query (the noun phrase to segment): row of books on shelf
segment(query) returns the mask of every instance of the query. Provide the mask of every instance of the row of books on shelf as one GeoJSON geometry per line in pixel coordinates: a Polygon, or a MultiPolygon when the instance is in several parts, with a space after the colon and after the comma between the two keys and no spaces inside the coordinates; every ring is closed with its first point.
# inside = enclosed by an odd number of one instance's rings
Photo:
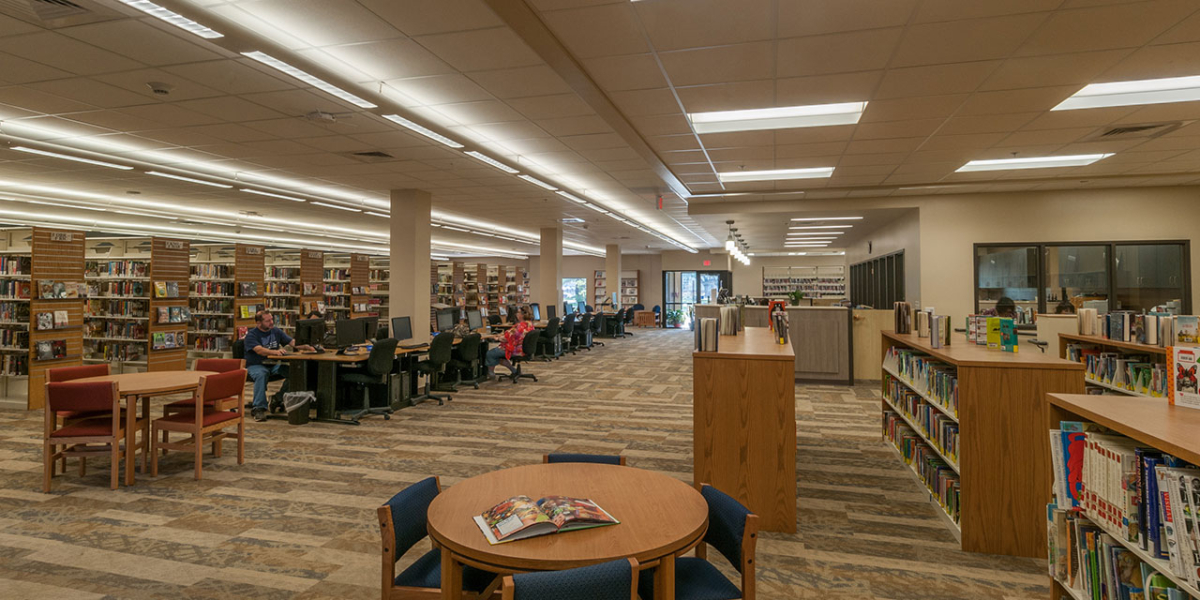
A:
{"type": "Polygon", "coordinates": [[[1125,354],[1117,352],[1106,352],[1096,347],[1078,343],[1067,343],[1066,348],[1066,358],[1085,365],[1085,378],[1102,384],[1153,397],[1166,397],[1171,383],[1167,365],[1153,356],[1145,354],[1125,354]]]}
{"type": "Polygon", "coordinates": [[[323,272],[323,280],[330,280],[349,281],[350,277],[351,277],[349,268],[325,268],[323,272]]]}
{"type": "Polygon", "coordinates": [[[28,366],[29,362],[28,355],[24,354],[4,354],[0,356],[0,376],[23,376],[28,375],[28,366]]]}
{"type": "Polygon", "coordinates": [[[84,314],[96,317],[112,317],[147,318],[147,308],[146,303],[139,301],[104,299],[87,299],[84,304],[84,314]]]}
{"type": "Polygon", "coordinates": [[[205,336],[193,336],[194,344],[193,348],[198,351],[209,352],[227,352],[231,351],[232,341],[229,335],[209,335],[205,336]]]}
{"type": "Polygon", "coordinates": [[[85,326],[84,337],[101,337],[145,340],[148,330],[144,321],[126,321],[105,320],[101,321],[86,321],[85,326]]]}
{"type": "MultiPolygon", "coordinates": [[[[94,296],[148,297],[148,287],[145,282],[137,281],[115,281],[97,282],[93,281],[87,285],[87,296],[94,296]]],[[[68,291],[67,294],[61,297],[67,298],[78,297],[70,295],[68,291]]],[[[44,294],[40,297],[46,297],[44,294]]]]}
{"type": "Polygon", "coordinates": [[[1130,311],[1114,311],[1099,315],[1097,309],[1083,308],[1078,311],[1079,325],[1079,334],[1084,335],[1093,335],[1116,341],[1137,343],[1162,347],[1181,345],[1200,345],[1200,317],[1188,315],[1178,315],[1162,312],[1153,312],[1141,314],[1130,311]]]}
{"type": "Polygon", "coordinates": [[[265,270],[265,277],[269,279],[297,279],[301,276],[299,267],[291,266],[268,266],[265,270]]]}
{"type": "MultiPolygon", "coordinates": [[[[85,261],[85,276],[90,277],[149,277],[150,262],[141,260],[111,260],[109,261],[85,261]]],[[[0,260],[0,266],[4,262],[0,260]]]]}
{"type": "Polygon", "coordinates": [[[214,331],[227,332],[231,330],[233,326],[233,321],[231,317],[217,317],[209,316],[199,317],[193,317],[192,326],[199,331],[214,331]]]}
{"type": "Polygon", "coordinates": [[[884,435],[893,445],[901,455],[905,463],[909,465],[937,502],[954,523],[960,523],[960,503],[961,485],[958,473],[940,457],[918,433],[905,423],[895,411],[884,410],[884,435]]]}
{"type": "Polygon", "coordinates": [[[885,375],[885,395],[895,410],[907,416],[912,423],[916,425],[929,443],[951,461],[958,462],[959,425],[956,420],[890,376],[885,375]]]}
{"type": "Polygon", "coordinates": [[[192,307],[194,312],[213,313],[233,313],[233,299],[209,298],[211,299],[191,298],[192,307]]]}
{"type": "Polygon", "coordinates": [[[15,329],[0,329],[0,346],[7,348],[28,348],[29,342],[29,332],[25,330],[15,329]]]}
{"type": "Polygon", "coordinates": [[[8,302],[0,302],[0,321],[9,322],[18,322],[29,323],[30,307],[28,303],[8,302]]]}
{"type": "MultiPolygon", "coordinates": [[[[1143,446],[1131,438],[1107,431],[1095,424],[1065,420],[1050,432],[1055,502],[1048,507],[1050,573],[1062,584],[1092,597],[1119,598],[1129,593],[1144,594],[1151,570],[1167,573],[1195,588],[1200,585],[1200,469],[1160,450],[1143,446]],[[1136,548],[1147,560],[1137,556],[1136,548]]],[[[1155,584],[1167,588],[1178,587],[1164,578],[1155,584]]]]}
{"type": "Polygon", "coordinates": [[[285,282],[266,282],[266,294],[271,295],[278,294],[301,295],[301,286],[299,283],[285,282]]]}
{"type": "Polygon", "coordinates": [[[190,266],[191,279],[230,279],[234,277],[234,266],[231,264],[194,264],[190,266]]]}
{"type": "Polygon", "coordinates": [[[7,275],[29,275],[31,272],[31,256],[13,256],[5,255],[0,257],[0,274],[7,275]]]}
{"type": "Polygon", "coordinates": [[[948,412],[957,417],[958,413],[958,391],[957,368],[953,365],[941,361],[917,350],[893,345],[886,350],[883,362],[884,368],[894,373],[901,383],[920,394],[930,397],[948,412]]]}
{"type": "Polygon", "coordinates": [[[227,282],[203,281],[196,281],[191,284],[191,293],[195,296],[233,296],[234,288],[233,283],[227,282]]]}
{"type": "Polygon", "coordinates": [[[0,280],[0,298],[15,299],[29,299],[30,297],[32,286],[31,282],[26,280],[13,280],[0,280]]]}
{"type": "Polygon", "coordinates": [[[93,360],[136,362],[144,361],[146,354],[146,346],[144,342],[133,343],[102,340],[85,340],[83,353],[85,358],[93,360]]]}

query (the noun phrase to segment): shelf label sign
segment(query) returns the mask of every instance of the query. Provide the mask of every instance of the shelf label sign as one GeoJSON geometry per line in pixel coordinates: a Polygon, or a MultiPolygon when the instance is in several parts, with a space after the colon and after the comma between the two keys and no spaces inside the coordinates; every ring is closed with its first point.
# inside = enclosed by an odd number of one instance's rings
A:
{"type": "Polygon", "coordinates": [[[181,250],[185,249],[185,244],[183,241],[173,240],[164,241],[164,245],[165,249],[172,250],[181,250]]]}
{"type": "Polygon", "coordinates": [[[307,255],[309,259],[315,259],[319,260],[322,259],[322,254],[321,252],[313,251],[309,251],[307,255]]]}
{"type": "Polygon", "coordinates": [[[71,232],[50,232],[50,241],[55,242],[73,242],[74,238],[74,234],[71,232]]]}
{"type": "Polygon", "coordinates": [[[262,249],[258,247],[246,247],[244,252],[248,255],[258,255],[262,254],[262,249]]]}

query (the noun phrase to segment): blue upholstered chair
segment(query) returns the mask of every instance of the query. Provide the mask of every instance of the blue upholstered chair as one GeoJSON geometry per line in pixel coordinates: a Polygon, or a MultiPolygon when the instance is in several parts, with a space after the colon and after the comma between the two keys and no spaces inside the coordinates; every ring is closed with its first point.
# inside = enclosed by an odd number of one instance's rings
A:
{"type": "Polygon", "coordinates": [[[538,572],[505,576],[501,590],[503,600],[637,600],[638,563],[631,558],[584,567],[559,571],[538,572]]]}
{"type": "MultiPolygon", "coordinates": [[[[681,557],[676,559],[675,572],[676,600],[755,600],[755,551],[758,528],[757,517],[735,499],[707,484],[702,484],[701,493],[709,507],[709,526],[703,541],[696,548],[696,557],[681,557]],[[707,544],[712,546],[725,556],[742,577],[740,590],[707,560],[707,544]]],[[[654,573],[648,570],[639,574],[639,593],[644,598],[653,598],[654,573]]]]}
{"type": "Polygon", "coordinates": [[[550,454],[545,454],[543,458],[543,463],[547,464],[562,463],[590,463],[626,466],[626,457],[618,455],[598,455],[575,453],[554,453],[550,454]]]}
{"type": "MultiPolygon", "coordinates": [[[[440,491],[440,484],[437,478],[429,477],[410,486],[393,496],[385,505],[378,508],[382,540],[382,596],[383,600],[403,598],[412,596],[429,597],[430,589],[439,590],[441,586],[441,559],[440,550],[436,548],[424,554],[397,576],[395,570],[397,560],[418,542],[427,536],[427,512],[430,504],[440,491]]],[[[496,574],[466,566],[463,570],[463,589],[477,594],[484,592],[496,578],[496,574]]]]}

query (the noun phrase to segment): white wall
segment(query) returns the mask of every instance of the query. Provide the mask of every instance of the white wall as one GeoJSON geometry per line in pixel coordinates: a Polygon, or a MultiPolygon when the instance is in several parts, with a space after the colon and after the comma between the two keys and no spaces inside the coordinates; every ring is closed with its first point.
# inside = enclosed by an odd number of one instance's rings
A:
{"type": "Polygon", "coordinates": [[[875,258],[903,250],[904,254],[905,284],[906,300],[913,303],[919,303],[921,284],[920,209],[914,209],[907,212],[900,217],[869,232],[858,242],[846,248],[847,265],[854,265],[875,258]],[[868,252],[868,242],[872,248],[868,252]]]}

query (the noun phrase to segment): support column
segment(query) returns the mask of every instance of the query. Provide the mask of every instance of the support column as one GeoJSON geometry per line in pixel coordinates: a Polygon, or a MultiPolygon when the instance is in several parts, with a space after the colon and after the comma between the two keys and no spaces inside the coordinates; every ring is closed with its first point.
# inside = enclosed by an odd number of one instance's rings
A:
{"type": "Polygon", "coordinates": [[[560,312],[563,300],[562,295],[562,232],[561,227],[540,229],[540,246],[539,250],[537,280],[533,284],[533,301],[538,302],[545,315],[545,307],[551,305],[557,306],[560,312]]]}
{"type": "Polygon", "coordinates": [[[414,339],[418,341],[428,341],[430,332],[430,306],[431,194],[420,189],[391,190],[389,312],[390,316],[410,316],[414,339]]]}
{"type": "Polygon", "coordinates": [[[613,293],[616,293],[619,303],[621,290],[620,281],[620,275],[622,271],[622,266],[620,248],[618,244],[608,244],[606,247],[605,270],[607,300],[612,298],[613,293]]]}

